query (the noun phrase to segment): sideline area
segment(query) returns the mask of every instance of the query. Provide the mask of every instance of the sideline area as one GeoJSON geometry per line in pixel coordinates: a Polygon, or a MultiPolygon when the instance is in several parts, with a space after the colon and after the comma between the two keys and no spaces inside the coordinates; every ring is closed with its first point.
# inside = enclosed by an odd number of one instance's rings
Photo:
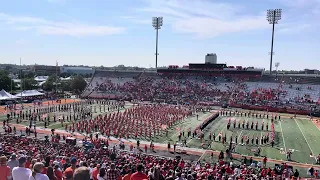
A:
{"type": "MultiPolygon", "coordinates": [[[[293,166],[303,168],[308,168],[312,166],[315,168],[320,168],[320,166],[319,165],[307,164],[292,162],[288,161],[278,160],[268,158],[268,162],[276,163],[278,164],[285,163],[290,166],[293,166]]],[[[217,156],[221,152],[217,151],[200,149],[192,148],[187,148],[187,147],[183,149],[185,150],[187,154],[192,155],[203,156],[203,155],[208,153],[212,153],[217,156]]],[[[56,130],[55,134],[56,133],[57,133],[61,135],[69,136],[73,137],[77,139],[83,139],[87,136],[77,133],[69,133],[63,130],[56,130]]],[[[167,148],[167,144],[158,143],[154,143],[156,151],[157,150],[168,150],[167,148]]],[[[50,129],[42,128],[38,128],[36,132],[44,134],[48,135],[51,135],[51,131],[50,129]]],[[[25,130],[25,126],[17,124],[11,124],[13,123],[9,124],[12,125],[16,126],[17,130],[25,130]]],[[[117,139],[113,137],[112,137],[108,140],[114,143],[120,143],[119,139],[117,139]]],[[[127,140],[123,140],[124,144],[129,145],[131,144],[136,145],[136,141],[131,142],[127,140]]],[[[246,157],[251,157],[255,160],[258,161],[262,161],[263,157],[248,156],[246,157]]],[[[244,155],[238,154],[232,154],[234,158],[242,158],[243,156],[244,155]]],[[[143,141],[141,141],[140,145],[144,146],[145,144],[149,146],[149,142],[143,141]]],[[[106,137],[102,137],[102,139],[107,139],[106,137]]]]}

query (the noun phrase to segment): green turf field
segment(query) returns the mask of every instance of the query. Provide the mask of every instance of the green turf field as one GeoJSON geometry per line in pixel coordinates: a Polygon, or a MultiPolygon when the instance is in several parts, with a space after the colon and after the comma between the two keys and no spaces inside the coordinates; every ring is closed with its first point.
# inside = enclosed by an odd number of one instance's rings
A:
{"type": "MultiPolygon", "coordinates": [[[[275,146],[273,147],[269,144],[265,145],[261,145],[259,140],[259,145],[251,145],[251,138],[252,136],[260,138],[262,135],[266,135],[268,131],[271,135],[271,119],[266,119],[251,117],[229,116],[221,116],[217,118],[205,128],[203,132],[205,137],[203,142],[207,145],[211,142],[211,149],[220,151],[228,148],[227,144],[225,145],[218,141],[217,135],[220,133],[226,134],[227,138],[228,143],[232,134],[233,138],[233,142],[237,134],[238,138],[238,143],[240,143],[240,136],[250,136],[250,141],[249,145],[237,145],[235,149],[236,153],[253,156],[254,154],[253,150],[259,146],[262,149],[261,156],[266,156],[273,159],[283,160],[287,160],[285,153],[280,153],[280,149],[286,150],[293,150],[292,161],[297,161],[295,162],[314,164],[316,159],[310,156],[310,154],[318,155],[320,152],[320,131],[313,122],[304,118],[297,117],[296,119],[291,119],[282,117],[281,121],[277,120],[275,122],[275,132],[276,130],[275,146]],[[233,128],[233,119],[241,120],[250,121],[249,129],[237,128],[239,127],[233,128]],[[252,130],[250,127],[252,121],[259,121],[258,130],[252,130]],[[264,130],[265,131],[260,130],[262,121],[265,123],[269,122],[269,131],[264,130]],[[209,133],[216,133],[216,141],[209,142],[209,133]],[[230,130],[227,129],[228,118],[232,118],[230,130]]],[[[199,120],[196,120],[196,117],[190,117],[177,126],[187,128],[191,127],[195,128],[206,117],[210,116],[210,113],[203,113],[199,115],[199,120]]],[[[161,142],[177,142],[179,133],[174,127],[169,133],[168,138],[162,137],[154,140],[161,142]]],[[[199,138],[187,139],[187,147],[201,148],[201,143],[199,138]]]]}

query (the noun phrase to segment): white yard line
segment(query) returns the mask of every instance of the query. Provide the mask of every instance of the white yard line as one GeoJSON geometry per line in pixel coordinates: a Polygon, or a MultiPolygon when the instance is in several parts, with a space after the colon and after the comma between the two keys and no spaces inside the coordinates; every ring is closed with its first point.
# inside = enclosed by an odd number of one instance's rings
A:
{"type": "Polygon", "coordinates": [[[316,124],[316,123],[312,121],[312,123],[316,126],[319,131],[320,131],[320,129],[316,124]]]}
{"type": "Polygon", "coordinates": [[[261,130],[260,140],[259,138],[260,143],[259,141],[260,145],[262,145],[261,142],[262,135],[262,131],[261,130]]]}
{"type": "MultiPolygon", "coordinates": [[[[225,130],[227,126],[226,124],[223,129],[222,129],[218,135],[219,137],[219,134],[225,130]]],[[[215,138],[210,144],[211,146],[213,142],[215,142],[215,138]]],[[[190,142],[192,140],[191,138],[190,142]]],[[[225,141],[226,141],[226,140],[225,139],[225,141]]]]}
{"type": "MultiPolygon", "coordinates": [[[[295,118],[294,118],[296,123],[298,126],[300,130],[300,131],[302,134],[304,138],[307,143],[307,145],[309,146],[309,150],[310,149],[313,156],[315,155],[314,152],[313,152],[311,147],[304,134],[300,127],[300,126],[295,118]]],[[[314,158],[316,158],[315,156],[314,158]]]]}
{"type": "Polygon", "coordinates": [[[238,141],[239,143],[239,139],[240,139],[243,132],[243,131],[242,129],[238,137],[238,141]]]}
{"type": "Polygon", "coordinates": [[[279,122],[282,135],[282,136],[283,141],[284,145],[285,150],[284,148],[285,152],[287,152],[286,149],[288,148],[286,148],[284,136],[282,127],[281,122],[280,120],[279,122]]]}
{"type": "Polygon", "coordinates": [[[237,152],[237,148],[240,141],[241,136],[243,132],[243,131],[242,129],[238,137],[238,144],[236,144],[234,151],[237,152]]]}
{"type": "Polygon", "coordinates": [[[197,160],[200,161],[206,153],[208,151],[204,151],[204,153],[200,156],[201,157],[197,160]]]}

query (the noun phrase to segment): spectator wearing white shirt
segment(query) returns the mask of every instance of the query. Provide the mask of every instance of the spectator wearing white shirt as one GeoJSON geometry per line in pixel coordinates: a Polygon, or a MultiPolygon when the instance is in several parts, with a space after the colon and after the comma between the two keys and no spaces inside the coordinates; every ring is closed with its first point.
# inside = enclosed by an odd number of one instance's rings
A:
{"type": "Polygon", "coordinates": [[[13,153],[10,158],[8,162],[8,165],[11,169],[12,171],[13,169],[14,168],[19,166],[19,163],[17,159],[16,160],[16,155],[17,154],[13,153]]]}
{"type": "Polygon", "coordinates": [[[257,167],[260,168],[262,167],[262,162],[260,160],[257,164],[257,167]]]}
{"type": "Polygon", "coordinates": [[[250,166],[252,167],[250,168],[255,168],[256,165],[253,161],[250,166]]]}
{"type": "Polygon", "coordinates": [[[27,168],[25,168],[26,161],[27,161],[26,157],[22,156],[23,157],[20,157],[18,161],[19,163],[19,167],[14,167],[12,171],[12,174],[13,180],[24,180],[28,179],[31,174],[32,174],[31,170],[27,168]]]}
{"type": "Polygon", "coordinates": [[[39,162],[38,162],[34,164],[32,173],[29,177],[28,180],[49,180],[48,176],[46,174],[42,174],[43,171],[45,167],[43,163],[39,162]]]}

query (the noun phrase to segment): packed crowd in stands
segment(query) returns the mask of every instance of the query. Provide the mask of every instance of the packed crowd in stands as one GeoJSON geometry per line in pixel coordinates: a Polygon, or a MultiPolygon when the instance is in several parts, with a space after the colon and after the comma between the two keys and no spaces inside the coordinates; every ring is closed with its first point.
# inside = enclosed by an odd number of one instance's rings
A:
{"type": "Polygon", "coordinates": [[[203,102],[221,102],[242,104],[266,106],[272,106],[303,109],[308,110],[312,109],[320,99],[319,95],[320,85],[313,85],[286,83],[280,79],[275,82],[250,81],[247,79],[236,79],[216,77],[190,76],[145,76],[141,75],[135,77],[128,75],[122,77],[115,74],[97,74],[92,80],[83,94],[83,97],[114,97],[120,99],[135,99],[147,101],[155,101],[182,104],[195,104],[203,102]]]}
{"type": "MultiPolygon", "coordinates": [[[[179,180],[185,180],[206,179],[210,180],[217,179],[221,180],[248,179],[297,179],[301,176],[305,176],[284,163],[284,164],[274,168],[266,167],[267,157],[260,162],[256,162],[251,158],[245,158],[238,162],[228,159],[222,151],[217,159],[212,155],[211,159],[218,163],[205,163],[187,161],[178,156],[174,158],[161,157],[130,151],[123,151],[113,146],[106,146],[104,140],[98,139],[90,139],[94,146],[89,152],[84,151],[83,147],[57,142],[52,143],[48,141],[19,136],[7,135],[0,135],[0,180],[94,180],[142,180],[146,179],[155,180],[170,180],[174,179],[179,180]]],[[[318,171],[311,166],[307,172],[313,177],[319,177],[318,171]]],[[[87,139],[82,140],[87,142],[87,139]]]]}

